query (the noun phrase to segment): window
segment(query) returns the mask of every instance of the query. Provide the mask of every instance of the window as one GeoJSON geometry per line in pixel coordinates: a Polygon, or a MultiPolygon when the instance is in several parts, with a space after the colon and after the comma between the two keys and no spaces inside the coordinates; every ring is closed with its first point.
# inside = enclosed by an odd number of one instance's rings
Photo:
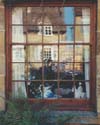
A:
{"type": "MultiPolygon", "coordinates": [[[[50,101],[54,101],[59,103],[62,102],[62,105],[66,107],[69,106],[69,109],[73,107],[77,109],[92,109],[88,106],[93,102],[93,94],[92,94],[95,83],[92,82],[96,80],[93,73],[91,75],[92,69],[91,65],[95,67],[95,63],[93,63],[93,58],[95,57],[94,53],[95,47],[94,49],[95,41],[90,37],[95,38],[94,32],[92,33],[90,32],[94,25],[94,21],[91,20],[92,16],[90,16],[92,12],[96,12],[93,9],[94,5],[85,3],[79,6],[80,5],[69,4],[65,6],[53,6],[51,3],[51,6],[40,6],[26,5],[21,7],[17,6],[8,7],[10,11],[6,12],[10,15],[10,23],[7,22],[7,26],[9,30],[8,35],[9,42],[7,42],[8,52],[9,59],[7,59],[8,63],[6,64],[10,67],[11,75],[9,80],[9,91],[11,87],[13,97],[16,98],[22,97],[27,98],[30,100],[43,99],[48,102],[50,101]]],[[[10,74],[7,74],[8,77],[10,74]]]]}
{"type": "Polygon", "coordinates": [[[52,26],[44,26],[44,35],[52,35],[52,26]]]}
{"type": "Polygon", "coordinates": [[[41,25],[40,27],[39,25],[39,34],[45,34],[43,35],[48,36],[52,35],[52,26],[43,26],[43,30],[41,25]]]}

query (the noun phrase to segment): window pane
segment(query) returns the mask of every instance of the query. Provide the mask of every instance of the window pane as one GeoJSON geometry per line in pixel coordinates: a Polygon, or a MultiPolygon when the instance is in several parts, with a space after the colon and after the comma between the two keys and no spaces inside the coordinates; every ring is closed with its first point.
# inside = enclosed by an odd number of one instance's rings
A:
{"type": "Polygon", "coordinates": [[[42,43],[42,32],[43,30],[41,25],[36,26],[34,25],[32,26],[27,26],[27,30],[26,28],[27,32],[27,41],[30,43],[42,43]]]}
{"type": "Polygon", "coordinates": [[[25,72],[25,64],[23,63],[13,63],[12,66],[12,80],[25,80],[26,75],[25,72]]]}
{"type": "Polygon", "coordinates": [[[73,43],[74,41],[74,27],[72,26],[63,26],[59,27],[60,31],[59,29],[60,37],[60,42],[63,43],[73,43]]]}
{"type": "Polygon", "coordinates": [[[29,63],[28,66],[28,80],[41,80],[42,78],[42,64],[40,63],[29,63]]]}
{"type": "Polygon", "coordinates": [[[12,62],[25,62],[25,47],[20,45],[19,46],[15,45],[17,46],[13,46],[12,49],[12,62]]]}
{"type": "Polygon", "coordinates": [[[12,26],[12,42],[16,43],[14,42],[19,43],[25,43],[26,41],[26,33],[24,31],[25,27],[21,26],[12,26]]]}
{"type": "Polygon", "coordinates": [[[90,68],[90,64],[88,63],[75,63],[74,66],[74,79],[77,80],[89,80],[90,78],[89,73],[90,75],[90,70],[89,72],[90,68]]]}
{"type": "Polygon", "coordinates": [[[74,7],[65,7],[61,8],[62,12],[61,10],[61,16],[62,14],[64,24],[74,24],[74,20],[75,16],[74,7]]]}
{"type": "Polygon", "coordinates": [[[85,43],[91,42],[90,41],[90,26],[76,26],[75,29],[75,42],[78,43],[82,43],[80,42],[85,43]]]}
{"type": "Polygon", "coordinates": [[[21,99],[26,98],[27,98],[27,92],[25,91],[27,91],[26,87],[26,83],[24,82],[16,82],[12,83],[12,97],[15,98],[23,98],[21,99]]]}
{"type": "Polygon", "coordinates": [[[49,46],[48,44],[48,46],[44,46],[43,49],[43,53],[42,54],[43,60],[46,60],[51,59],[53,62],[58,61],[58,46],[54,45],[49,46]]]}
{"type": "Polygon", "coordinates": [[[71,45],[60,45],[59,48],[59,61],[62,62],[73,62],[73,46],[71,45]]]}
{"type": "Polygon", "coordinates": [[[73,73],[74,75],[73,71],[74,71],[73,67],[73,63],[68,63],[64,62],[66,63],[59,63],[59,75],[60,79],[65,80],[73,80],[73,73]]]}
{"type": "Polygon", "coordinates": [[[90,60],[90,47],[85,45],[76,45],[75,48],[75,62],[89,62],[90,60]]]}
{"type": "Polygon", "coordinates": [[[42,62],[42,54],[41,56],[42,52],[42,46],[37,45],[35,46],[27,46],[27,51],[28,55],[27,53],[28,62],[42,62]]]}
{"type": "Polygon", "coordinates": [[[90,92],[89,88],[90,90],[89,86],[89,82],[85,82],[77,81],[75,84],[74,88],[75,92],[75,98],[79,98],[77,99],[81,98],[86,99],[84,98],[89,98],[90,96],[90,92]]]}
{"type": "Polygon", "coordinates": [[[28,83],[28,98],[38,98],[38,99],[43,97],[43,84],[42,86],[41,82],[36,82],[32,81],[28,83]]]}
{"type": "Polygon", "coordinates": [[[43,24],[43,8],[41,7],[28,7],[27,10],[27,23],[32,25],[36,25],[43,24]]]}
{"type": "Polygon", "coordinates": [[[13,9],[12,12],[12,24],[18,24],[22,25],[26,23],[27,19],[26,14],[26,8],[24,7],[17,7],[13,9]]]}
{"type": "Polygon", "coordinates": [[[43,70],[44,74],[44,79],[47,80],[56,80],[58,75],[57,70],[58,70],[57,67],[58,67],[57,63],[55,63],[50,59],[48,59],[45,63],[44,61],[44,66],[42,70],[43,70]]]}
{"type": "Polygon", "coordinates": [[[60,89],[59,87],[58,91],[60,98],[74,98],[73,84],[74,83],[70,81],[64,82],[61,81],[60,84],[60,89]]]}
{"type": "Polygon", "coordinates": [[[77,7],[75,9],[75,23],[78,24],[90,24],[90,8],[86,8],[84,7],[85,8],[77,7]]]}
{"type": "Polygon", "coordinates": [[[63,16],[63,8],[57,7],[45,7],[44,10],[44,24],[54,24],[59,25],[57,24],[63,25],[64,23],[63,18],[62,20],[63,16]]]}
{"type": "Polygon", "coordinates": [[[43,26],[43,42],[48,44],[51,43],[58,43],[58,33],[59,27],[57,26],[45,26],[47,25],[43,26]]]}
{"type": "Polygon", "coordinates": [[[44,98],[58,98],[57,91],[57,83],[53,81],[51,82],[47,82],[45,83],[43,88],[44,92],[44,98]]]}

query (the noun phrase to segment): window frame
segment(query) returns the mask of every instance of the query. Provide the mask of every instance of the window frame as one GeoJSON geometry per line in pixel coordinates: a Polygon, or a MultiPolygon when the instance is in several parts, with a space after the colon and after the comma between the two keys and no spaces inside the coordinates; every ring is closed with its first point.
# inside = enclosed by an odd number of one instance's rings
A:
{"type": "MultiPolygon", "coordinates": [[[[87,99],[77,99],[79,100],[71,99],[53,99],[47,100],[49,99],[45,99],[41,100],[44,101],[46,103],[52,103],[52,102],[60,104],[57,109],[60,110],[93,110],[91,111],[96,110],[96,31],[96,2],[77,2],[75,3],[69,0],[69,1],[64,4],[61,2],[54,2],[56,3],[50,2],[44,3],[42,6],[59,6],[59,8],[62,4],[63,6],[84,7],[90,7],[91,12],[90,13],[90,21],[91,19],[90,28],[90,37],[91,45],[90,43],[91,50],[91,54],[90,61],[91,59],[90,66],[91,68],[92,66],[90,73],[91,71],[90,78],[90,95],[90,99],[86,100],[87,99]]],[[[11,49],[10,49],[12,45],[11,41],[12,37],[12,32],[10,28],[8,27],[10,26],[12,21],[11,18],[12,7],[28,7],[28,6],[32,7],[39,6],[39,4],[38,2],[29,2],[24,3],[21,3],[6,5],[5,13],[6,19],[6,98],[9,98],[10,95],[12,90],[12,82],[11,84],[12,79],[11,75],[12,73],[11,62],[12,58],[11,53],[12,53],[11,49]]],[[[29,99],[30,102],[34,102],[37,100],[35,99],[29,99]]],[[[41,5],[41,2],[40,4],[41,5]]]]}

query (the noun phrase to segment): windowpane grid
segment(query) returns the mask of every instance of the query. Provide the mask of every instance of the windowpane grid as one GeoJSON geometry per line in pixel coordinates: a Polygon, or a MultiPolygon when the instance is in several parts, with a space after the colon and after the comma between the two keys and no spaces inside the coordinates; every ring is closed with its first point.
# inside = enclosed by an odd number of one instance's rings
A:
{"type": "Polygon", "coordinates": [[[86,91],[87,89],[89,94],[89,88],[88,86],[86,90],[86,85],[89,86],[90,78],[89,74],[90,74],[89,70],[90,64],[90,29],[89,31],[90,23],[90,15],[89,8],[67,7],[62,8],[60,7],[55,7],[54,9],[51,7],[38,8],[33,7],[29,7],[25,9],[27,10],[27,12],[23,12],[23,17],[26,18],[22,22],[24,23],[18,23],[18,26],[16,25],[17,23],[13,23],[12,28],[12,43],[16,43],[16,45],[12,45],[12,52],[13,58],[12,65],[17,65],[21,68],[18,68],[22,70],[21,62],[23,62],[23,68],[24,79],[18,78],[16,76],[20,75],[21,71],[16,71],[18,70],[17,66],[14,66],[13,71],[12,75],[13,77],[12,81],[23,80],[27,83],[27,96],[30,98],[79,98],[88,98],[90,97],[86,95],[86,91]],[[22,55],[19,55],[19,50],[18,43],[22,45],[23,45],[22,55]],[[76,90],[78,88],[83,92],[83,96],[78,96],[76,90]],[[68,22],[68,17],[67,13],[70,12],[71,16],[68,22]],[[52,19],[55,15],[57,19],[52,19]],[[88,32],[86,36],[85,31],[88,30],[88,32]],[[54,14],[51,10],[51,8],[54,10],[54,14]],[[15,58],[15,49],[17,53],[15,58]],[[46,16],[47,13],[50,13],[50,15],[46,16]],[[23,57],[23,61],[19,59],[23,57]],[[34,11],[35,15],[32,15],[34,11]],[[57,24],[54,23],[57,21],[57,24]],[[26,17],[24,17],[25,14],[26,17]],[[56,20],[59,19],[59,21],[56,20]]]}

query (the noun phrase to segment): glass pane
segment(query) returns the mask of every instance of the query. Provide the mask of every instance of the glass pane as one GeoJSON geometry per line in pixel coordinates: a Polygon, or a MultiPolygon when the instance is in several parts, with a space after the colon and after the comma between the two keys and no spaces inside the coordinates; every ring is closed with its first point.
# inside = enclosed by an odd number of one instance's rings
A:
{"type": "Polygon", "coordinates": [[[84,75],[85,80],[90,80],[90,64],[88,63],[84,63],[83,67],[84,75]]]}
{"type": "Polygon", "coordinates": [[[58,97],[57,92],[57,83],[52,81],[53,82],[46,82],[44,85],[43,89],[44,91],[43,90],[44,94],[44,98],[57,98],[58,97]]]}
{"type": "Polygon", "coordinates": [[[63,8],[55,7],[45,7],[44,10],[44,24],[54,24],[59,25],[57,24],[63,25],[64,23],[63,19],[62,21],[63,17],[63,8]]]}
{"type": "Polygon", "coordinates": [[[26,75],[25,72],[25,64],[23,63],[13,63],[12,66],[12,80],[25,80],[26,75]]]}
{"type": "Polygon", "coordinates": [[[46,43],[58,43],[58,33],[59,27],[55,26],[49,26],[51,25],[47,26],[45,25],[43,28],[43,42],[46,43]]]}
{"type": "Polygon", "coordinates": [[[44,46],[43,49],[43,53],[42,54],[43,60],[46,60],[51,59],[53,62],[58,61],[58,46],[54,45],[49,46],[48,44],[48,46],[44,46]]]}
{"type": "Polygon", "coordinates": [[[58,70],[57,66],[58,68],[57,63],[55,63],[50,59],[44,61],[44,66],[42,70],[43,70],[44,74],[44,79],[47,80],[56,80],[58,75],[57,70],[58,70]]]}
{"type": "Polygon", "coordinates": [[[90,24],[90,8],[84,8],[86,7],[82,8],[82,23],[85,24],[90,24]]]}
{"type": "Polygon", "coordinates": [[[43,97],[43,84],[42,86],[41,82],[36,82],[32,81],[28,83],[28,98],[38,98],[38,99],[43,97]]]}
{"type": "Polygon", "coordinates": [[[27,50],[28,54],[27,53],[28,62],[42,62],[42,46],[37,45],[35,46],[27,46],[27,50]]]}
{"type": "Polygon", "coordinates": [[[21,99],[26,98],[27,98],[27,94],[26,83],[24,82],[15,82],[13,83],[12,84],[12,97],[15,98],[23,98],[21,99]]]}
{"type": "Polygon", "coordinates": [[[86,99],[84,98],[89,98],[90,94],[89,88],[90,90],[89,86],[89,82],[80,82],[82,81],[78,82],[78,80],[75,84],[74,91],[75,89],[75,98],[81,98],[86,99]]]}
{"type": "Polygon", "coordinates": [[[28,7],[27,10],[27,23],[32,25],[36,25],[43,24],[43,10],[42,12],[43,8],[41,7],[28,7]]]}
{"type": "Polygon", "coordinates": [[[61,14],[63,18],[62,17],[64,24],[74,24],[74,20],[75,16],[74,7],[65,7],[61,8],[61,11],[62,9],[61,14]]]}
{"type": "Polygon", "coordinates": [[[81,43],[82,42],[86,43],[90,42],[90,27],[88,26],[76,26],[75,29],[75,42],[77,43],[81,43]]]}
{"type": "Polygon", "coordinates": [[[75,62],[89,62],[90,60],[90,47],[85,45],[76,45],[75,48],[75,62]]]}
{"type": "Polygon", "coordinates": [[[40,63],[29,63],[28,66],[28,80],[41,80],[42,78],[42,64],[40,63]]]}
{"type": "Polygon", "coordinates": [[[12,42],[16,43],[14,42],[21,43],[25,43],[26,41],[26,33],[24,31],[25,27],[21,26],[12,26],[12,42]]]}
{"type": "Polygon", "coordinates": [[[73,70],[74,72],[73,67],[73,63],[68,63],[64,62],[66,63],[59,63],[59,75],[60,79],[65,80],[73,80],[73,70]]]}
{"type": "Polygon", "coordinates": [[[73,62],[73,46],[71,45],[60,45],[59,48],[59,61],[62,62],[73,62]]]}
{"type": "Polygon", "coordinates": [[[74,83],[70,81],[64,82],[61,81],[60,83],[60,87],[59,87],[58,91],[60,98],[74,98],[73,84],[74,83]]]}
{"type": "Polygon", "coordinates": [[[27,41],[30,43],[42,43],[42,32],[43,34],[42,30],[43,32],[43,27],[40,25],[36,26],[32,25],[34,26],[27,26],[27,41]]]}
{"type": "Polygon", "coordinates": [[[12,62],[25,62],[25,47],[20,45],[19,46],[15,45],[17,46],[12,46],[12,62]]]}
{"type": "Polygon", "coordinates": [[[74,71],[73,72],[75,81],[76,80],[85,80],[84,77],[84,72],[83,63],[75,63],[74,66],[74,71]]]}
{"type": "Polygon", "coordinates": [[[60,31],[59,29],[60,37],[60,42],[63,43],[73,43],[74,41],[74,27],[72,26],[61,26],[59,27],[60,31]]]}
{"type": "Polygon", "coordinates": [[[86,8],[76,7],[75,10],[75,23],[78,24],[90,24],[90,8],[86,8]]]}
{"type": "Polygon", "coordinates": [[[77,80],[89,80],[90,79],[89,76],[90,71],[89,70],[89,65],[90,67],[89,63],[75,63],[74,66],[74,79],[77,80]]]}
{"type": "Polygon", "coordinates": [[[13,9],[12,12],[12,24],[18,24],[22,25],[26,23],[27,19],[26,14],[26,8],[22,7],[17,7],[13,9]]]}

